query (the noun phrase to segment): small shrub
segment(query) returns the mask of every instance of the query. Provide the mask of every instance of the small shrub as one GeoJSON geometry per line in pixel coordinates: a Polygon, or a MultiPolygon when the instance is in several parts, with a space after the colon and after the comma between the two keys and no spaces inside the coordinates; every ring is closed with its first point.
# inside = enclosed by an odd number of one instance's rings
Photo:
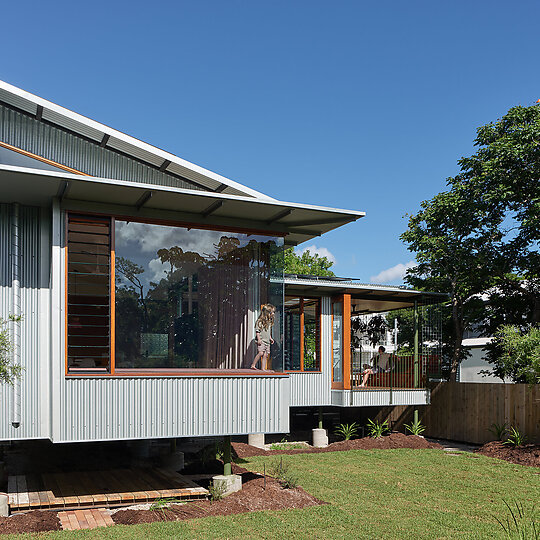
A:
{"type": "Polygon", "coordinates": [[[276,478],[282,488],[287,489],[295,489],[298,485],[298,477],[291,472],[290,468],[290,464],[287,462],[284,463],[282,457],[279,459],[277,459],[270,463],[269,471],[270,475],[276,478]]]}
{"type": "Polygon", "coordinates": [[[508,431],[508,435],[507,440],[502,443],[508,445],[515,447],[520,446],[525,444],[527,440],[526,436],[519,431],[517,427],[511,426],[508,431]]]}
{"type": "Polygon", "coordinates": [[[222,500],[225,495],[226,488],[224,484],[225,483],[216,483],[218,484],[211,483],[208,488],[208,490],[210,494],[210,500],[213,501],[217,501],[222,500]]]}
{"type": "Polygon", "coordinates": [[[410,424],[406,424],[404,425],[406,429],[407,430],[413,435],[420,436],[425,430],[425,426],[422,425],[418,419],[410,424]]]}
{"type": "Polygon", "coordinates": [[[154,501],[150,507],[151,511],[161,512],[161,517],[165,522],[166,518],[166,512],[169,508],[171,504],[181,502],[174,498],[161,498],[154,501]]]}
{"type": "Polygon", "coordinates": [[[504,499],[503,501],[510,513],[505,519],[499,519],[496,515],[495,518],[505,532],[506,537],[511,538],[536,540],[540,539],[540,529],[537,529],[538,516],[534,505],[530,510],[526,509],[523,504],[517,501],[515,503],[515,511],[504,499]]]}
{"type": "Polygon", "coordinates": [[[495,436],[497,441],[503,441],[503,440],[505,436],[508,431],[508,427],[506,422],[502,423],[503,424],[492,423],[489,429],[487,430],[489,431],[495,436]]]}
{"type": "Polygon", "coordinates": [[[21,366],[12,364],[11,354],[13,350],[13,346],[12,339],[9,332],[9,323],[14,322],[18,323],[22,320],[21,316],[8,315],[8,320],[0,319],[0,384],[4,383],[12,385],[21,377],[23,368],[21,366]]]}
{"type": "Polygon", "coordinates": [[[352,424],[340,424],[335,430],[335,434],[341,436],[346,440],[350,440],[353,437],[357,436],[359,427],[357,423],[353,422],[352,424]]]}
{"type": "Polygon", "coordinates": [[[382,422],[374,421],[368,418],[367,425],[368,433],[371,438],[378,438],[382,437],[385,433],[389,431],[388,423],[386,420],[382,422]]]}

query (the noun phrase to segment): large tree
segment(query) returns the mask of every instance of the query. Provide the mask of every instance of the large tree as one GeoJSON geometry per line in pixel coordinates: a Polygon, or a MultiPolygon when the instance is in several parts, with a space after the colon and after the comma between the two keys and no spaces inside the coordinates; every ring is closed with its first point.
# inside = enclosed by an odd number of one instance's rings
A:
{"type": "Polygon", "coordinates": [[[450,379],[455,380],[459,364],[466,354],[462,346],[463,334],[477,319],[477,312],[482,303],[480,295],[492,285],[494,266],[497,260],[498,247],[500,242],[499,220],[480,210],[459,186],[455,186],[452,190],[438,194],[433,199],[421,202],[421,209],[416,215],[409,217],[408,229],[400,236],[408,245],[408,249],[416,253],[417,265],[408,271],[406,281],[414,287],[422,290],[449,293],[451,332],[445,341],[445,350],[450,358],[450,379]]]}
{"type": "Polygon", "coordinates": [[[407,281],[414,286],[449,293],[451,298],[452,320],[451,351],[453,377],[464,353],[461,343],[464,330],[473,325],[481,324],[486,332],[493,333],[501,323],[519,325],[523,332],[540,322],[540,257],[538,249],[540,236],[540,106],[511,108],[503,118],[479,128],[475,142],[478,149],[472,156],[459,160],[461,171],[456,177],[448,179],[449,190],[423,203],[421,211],[409,219],[409,228],[402,236],[411,251],[416,251],[418,266],[410,270],[407,281]]]}
{"type": "Polygon", "coordinates": [[[309,250],[304,251],[301,255],[297,255],[292,248],[286,248],[284,255],[284,272],[291,274],[311,275],[316,276],[335,276],[334,272],[330,270],[334,263],[327,258],[316,253],[312,254],[309,250]]]}

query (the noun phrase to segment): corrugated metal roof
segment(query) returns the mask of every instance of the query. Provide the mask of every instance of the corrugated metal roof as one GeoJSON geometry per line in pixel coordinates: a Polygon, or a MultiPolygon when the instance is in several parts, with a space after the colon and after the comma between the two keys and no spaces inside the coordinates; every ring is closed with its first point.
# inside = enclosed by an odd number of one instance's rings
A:
{"type": "Polygon", "coordinates": [[[216,190],[222,186],[226,186],[223,191],[232,194],[237,194],[267,200],[275,200],[269,196],[208,170],[191,163],[176,156],[102,124],[32,94],[0,80],[0,101],[33,115],[38,114],[38,108],[41,108],[42,118],[60,127],[81,135],[100,144],[105,136],[109,136],[107,147],[113,148],[137,159],[158,167],[170,160],[169,171],[174,172],[174,164],[184,172],[178,173],[212,191],[216,190]]]}

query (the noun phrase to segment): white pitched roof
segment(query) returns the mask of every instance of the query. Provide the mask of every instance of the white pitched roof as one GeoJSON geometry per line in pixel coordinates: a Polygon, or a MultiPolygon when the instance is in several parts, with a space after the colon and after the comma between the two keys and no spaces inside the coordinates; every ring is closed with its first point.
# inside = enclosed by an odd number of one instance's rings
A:
{"type": "Polygon", "coordinates": [[[0,80],[0,101],[24,111],[58,126],[90,139],[111,149],[116,150],[152,165],[160,168],[164,171],[181,176],[199,185],[204,189],[211,192],[217,191],[233,195],[239,195],[253,197],[264,200],[276,200],[269,196],[182,159],[172,154],[67,109],[0,80]]]}

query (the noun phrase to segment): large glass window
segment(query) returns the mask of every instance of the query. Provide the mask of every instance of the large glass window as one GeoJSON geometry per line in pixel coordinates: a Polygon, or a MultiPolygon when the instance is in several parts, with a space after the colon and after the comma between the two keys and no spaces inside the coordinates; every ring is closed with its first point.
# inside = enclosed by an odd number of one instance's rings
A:
{"type": "Polygon", "coordinates": [[[276,307],[273,329],[273,338],[268,369],[282,370],[282,326],[283,285],[269,280],[282,269],[281,260],[283,242],[281,238],[115,220],[116,307],[116,368],[142,368],[235,369],[248,368],[256,355],[255,326],[262,305],[268,303],[276,307]]]}
{"type": "Polygon", "coordinates": [[[68,221],[68,371],[115,371],[141,369],[155,370],[180,369],[247,369],[257,354],[255,327],[262,305],[269,303],[276,307],[272,331],[272,343],[267,369],[283,371],[283,284],[281,278],[283,265],[283,238],[262,235],[198,229],[107,218],[92,218],[70,215],[68,221]]]}
{"type": "Polygon", "coordinates": [[[285,302],[285,369],[289,371],[320,371],[320,303],[319,299],[292,297],[286,297],[285,302]]]}

